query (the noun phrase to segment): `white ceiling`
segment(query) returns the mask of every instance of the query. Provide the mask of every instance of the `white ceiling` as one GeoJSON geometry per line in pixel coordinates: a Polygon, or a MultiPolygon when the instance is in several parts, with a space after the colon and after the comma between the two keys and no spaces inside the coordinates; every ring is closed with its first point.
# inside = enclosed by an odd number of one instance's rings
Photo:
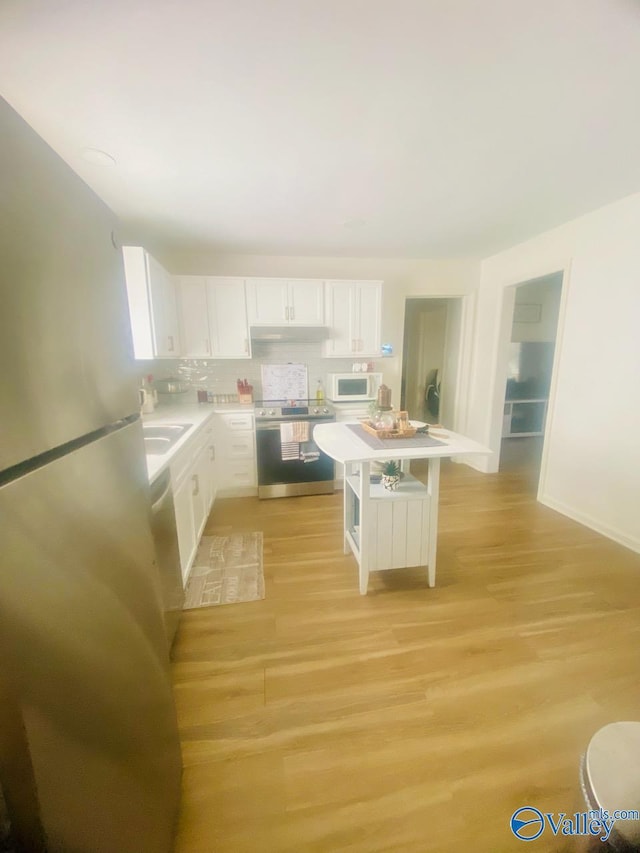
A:
{"type": "Polygon", "coordinates": [[[0,82],[3,95],[120,216],[128,231],[152,248],[243,253],[433,257],[484,256],[640,189],[640,3],[632,0],[194,0],[2,0],[0,7],[0,82]],[[117,159],[115,169],[91,165],[79,156],[84,147],[103,149],[117,159]]]}

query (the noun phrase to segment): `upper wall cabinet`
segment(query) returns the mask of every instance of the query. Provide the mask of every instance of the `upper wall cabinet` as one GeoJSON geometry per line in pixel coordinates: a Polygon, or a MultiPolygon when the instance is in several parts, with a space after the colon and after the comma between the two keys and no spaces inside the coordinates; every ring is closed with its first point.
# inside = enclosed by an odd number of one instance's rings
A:
{"type": "Polygon", "coordinates": [[[325,355],[329,357],[349,357],[353,355],[372,357],[379,357],[381,346],[381,313],[382,281],[355,281],[335,280],[326,282],[327,323],[330,327],[330,336],[325,347],[325,355]]]}
{"type": "Polygon", "coordinates": [[[211,358],[211,342],[209,326],[206,286],[206,279],[202,276],[181,276],[176,279],[176,288],[181,346],[182,356],[190,358],[211,358]]]}
{"type": "Polygon", "coordinates": [[[182,356],[196,358],[251,358],[248,326],[244,282],[243,278],[225,277],[181,276],[177,282],[177,288],[182,356]]]}
{"type": "Polygon", "coordinates": [[[275,325],[316,326],[325,324],[324,297],[324,281],[305,279],[250,278],[246,280],[249,325],[275,325]]]}
{"type": "Polygon", "coordinates": [[[213,357],[220,358],[251,358],[251,352],[247,312],[247,305],[243,279],[231,277],[208,277],[207,282],[208,313],[213,357]]]}
{"type": "Polygon", "coordinates": [[[174,358],[180,356],[177,308],[174,282],[169,273],[142,247],[126,246],[123,251],[135,359],[174,358]]]}

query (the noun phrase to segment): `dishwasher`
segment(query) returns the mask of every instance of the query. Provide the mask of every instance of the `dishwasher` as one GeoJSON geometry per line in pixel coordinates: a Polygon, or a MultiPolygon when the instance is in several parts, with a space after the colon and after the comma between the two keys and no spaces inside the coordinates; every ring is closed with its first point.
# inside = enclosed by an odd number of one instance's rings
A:
{"type": "Polygon", "coordinates": [[[170,651],[173,644],[181,616],[184,602],[184,592],[182,580],[175,513],[170,471],[166,470],[151,484],[151,525],[162,592],[165,627],[170,651]]]}

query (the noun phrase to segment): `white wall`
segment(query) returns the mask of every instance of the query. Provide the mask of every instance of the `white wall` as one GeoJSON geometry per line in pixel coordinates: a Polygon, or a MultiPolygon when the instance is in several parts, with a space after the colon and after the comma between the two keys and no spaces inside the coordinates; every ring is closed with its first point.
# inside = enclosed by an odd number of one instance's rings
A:
{"type": "Polygon", "coordinates": [[[550,407],[543,458],[539,500],[640,552],[640,331],[640,194],[635,194],[485,260],[482,264],[466,428],[471,436],[491,446],[495,455],[482,468],[496,471],[501,431],[504,358],[508,344],[514,289],[511,285],[565,269],[550,407]]]}
{"type": "Polygon", "coordinates": [[[383,294],[382,342],[393,344],[394,357],[379,360],[376,367],[384,372],[385,381],[392,390],[392,400],[399,404],[400,394],[405,296],[461,296],[476,290],[479,281],[480,265],[477,260],[443,260],[353,257],[271,256],[260,255],[172,254],[157,252],[158,259],[171,273],[182,274],[315,278],[376,279],[384,281],[383,294]]]}

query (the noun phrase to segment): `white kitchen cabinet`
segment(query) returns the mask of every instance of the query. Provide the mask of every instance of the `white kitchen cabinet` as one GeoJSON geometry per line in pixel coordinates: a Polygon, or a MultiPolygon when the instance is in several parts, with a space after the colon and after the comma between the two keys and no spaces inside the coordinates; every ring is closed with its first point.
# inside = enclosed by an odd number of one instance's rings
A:
{"type": "Polygon", "coordinates": [[[209,472],[209,448],[204,444],[199,451],[193,463],[190,475],[193,486],[192,490],[193,518],[195,537],[199,543],[209,512],[209,488],[208,484],[209,472]]]}
{"type": "Polygon", "coordinates": [[[217,414],[215,423],[216,439],[217,471],[218,493],[223,496],[248,496],[257,494],[257,472],[255,446],[255,433],[254,416],[252,412],[226,412],[217,414]]]}
{"type": "Polygon", "coordinates": [[[225,277],[182,276],[177,280],[177,290],[182,348],[182,356],[196,358],[251,358],[251,353],[244,285],[242,278],[225,277]]]}
{"type": "Polygon", "coordinates": [[[178,316],[174,281],[170,274],[142,247],[126,246],[123,250],[124,263],[135,358],[139,359],[162,358],[174,358],[180,356],[178,316]]]}
{"type": "Polygon", "coordinates": [[[183,357],[196,358],[211,358],[211,343],[208,314],[206,278],[200,276],[179,276],[176,281],[176,288],[181,346],[181,353],[183,357]]]}
{"type": "Polygon", "coordinates": [[[247,315],[247,303],[243,279],[231,277],[207,277],[208,320],[211,337],[211,350],[213,358],[251,358],[250,336],[247,315]]]}
{"type": "Polygon", "coordinates": [[[185,477],[179,485],[174,488],[174,506],[183,584],[185,584],[196,552],[198,541],[196,537],[194,521],[192,496],[193,484],[190,477],[185,477]]]}
{"type": "Polygon", "coordinates": [[[217,453],[215,443],[215,435],[213,421],[206,431],[207,437],[207,441],[205,446],[206,452],[206,474],[205,485],[207,492],[207,499],[208,513],[210,512],[214,504],[217,493],[218,483],[218,472],[217,453]]]}
{"type": "Polygon", "coordinates": [[[185,584],[187,580],[200,540],[216,494],[215,436],[213,417],[201,427],[193,438],[183,447],[172,461],[170,465],[182,576],[185,584]]]}
{"type": "Polygon", "coordinates": [[[329,338],[325,346],[325,356],[330,357],[345,357],[356,356],[379,357],[381,345],[381,317],[382,281],[358,281],[334,280],[326,282],[326,297],[327,323],[330,327],[329,338]]]}
{"type": "Polygon", "coordinates": [[[300,279],[249,278],[246,282],[249,324],[256,326],[274,325],[311,326],[325,325],[324,299],[324,282],[320,280],[300,279]]]}

